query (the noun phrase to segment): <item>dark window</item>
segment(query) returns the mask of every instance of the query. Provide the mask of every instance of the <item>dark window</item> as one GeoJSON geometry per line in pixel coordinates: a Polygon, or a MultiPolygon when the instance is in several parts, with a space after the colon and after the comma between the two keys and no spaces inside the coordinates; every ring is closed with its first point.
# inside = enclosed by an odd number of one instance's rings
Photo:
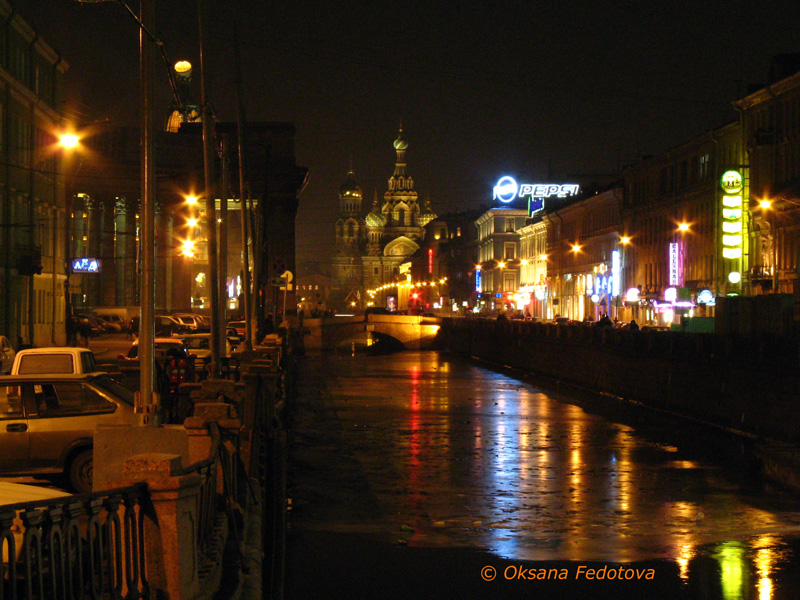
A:
{"type": "Polygon", "coordinates": [[[21,388],[18,386],[0,386],[0,419],[13,419],[22,418],[23,414],[22,405],[21,388]]]}
{"type": "Polygon", "coordinates": [[[91,389],[79,383],[57,383],[51,384],[34,385],[34,390],[37,406],[40,417],[59,417],[110,412],[115,410],[116,406],[91,389]]]}
{"type": "Polygon", "coordinates": [[[19,363],[18,370],[18,374],[51,374],[74,373],[73,359],[71,354],[49,353],[44,354],[31,354],[22,356],[19,363]]]}

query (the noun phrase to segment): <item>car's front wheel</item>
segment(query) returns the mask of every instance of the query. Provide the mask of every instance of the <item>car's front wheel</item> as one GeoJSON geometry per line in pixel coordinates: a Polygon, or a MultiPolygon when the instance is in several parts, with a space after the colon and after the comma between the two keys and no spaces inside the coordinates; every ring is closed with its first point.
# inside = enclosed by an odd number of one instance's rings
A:
{"type": "Polygon", "coordinates": [[[93,476],[93,453],[92,449],[87,449],[82,451],[75,455],[69,465],[67,473],[71,487],[78,493],[88,493],[92,492],[93,476]]]}

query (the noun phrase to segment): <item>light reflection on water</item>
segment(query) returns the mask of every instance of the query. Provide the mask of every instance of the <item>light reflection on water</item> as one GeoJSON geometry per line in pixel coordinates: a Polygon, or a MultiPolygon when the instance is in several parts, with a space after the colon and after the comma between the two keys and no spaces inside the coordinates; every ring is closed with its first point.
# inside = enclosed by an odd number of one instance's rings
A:
{"type": "Polygon", "coordinates": [[[659,559],[675,562],[681,580],[713,577],[718,594],[708,598],[768,600],[774,598],[776,571],[798,563],[784,535],[799,530],[800,520],[794,499],[773,489],[761,493],[741,492],[736,471],[671,437],[665,440],[641,427],[614,422],[530,385],[491,371],[442,359],[437,353],[406,353],[398,355],[338,360],[328,383],[343,431],[361,454],[369,487],[396,530],[410,529],[409,546],[470,546],[489,549],[501,557],[515,560],[632,562],[659,559]],[[367,424],[365,429],[351,426],[349,422],[367,424]],[[368,445],[358,436],[369,435],[368,445]]]}

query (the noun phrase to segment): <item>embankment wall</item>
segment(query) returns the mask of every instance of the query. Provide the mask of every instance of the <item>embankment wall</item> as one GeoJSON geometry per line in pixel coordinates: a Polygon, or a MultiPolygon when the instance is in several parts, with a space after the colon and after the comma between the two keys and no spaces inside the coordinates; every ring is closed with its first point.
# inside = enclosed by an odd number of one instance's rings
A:
{"type": "Polygon", "coordinates": [[[699,333],[618,330],[586,324],[546,324],[521,321],[497,321],[485,319],[444,319],[437,340],[438,347],[443,351],[517,369],[601,393],[606,393],[706,421],[714,425],[791,443],[800,443],[800,352],[797,340],[766,334],[756,337],[699,333]]]}

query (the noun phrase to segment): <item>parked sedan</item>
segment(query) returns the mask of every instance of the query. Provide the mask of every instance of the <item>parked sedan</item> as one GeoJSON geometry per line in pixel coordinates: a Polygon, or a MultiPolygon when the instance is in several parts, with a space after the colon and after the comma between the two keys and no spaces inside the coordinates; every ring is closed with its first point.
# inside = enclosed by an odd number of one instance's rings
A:
{"type": "Polygon", "coordinates": [[[205,319],[200,315],[189,313],[175,313],[171,316],[185,326],[187,333],[199,333],[209,330],[209,326],[205,319]]]}
{"type": "MultiPolygon", "coordinates": [[[[163,361],[172,350],[171,354],[186,355],[183,342],[180,338],[174,337],[156,337],[154,340],[154,358],[163,361]]],[[[139,340],[137,339],[132,344],[130,348],[126,354],[117,356],[121,360],[138,360],[139,340]]]]}
{"type": "Polygon", "coordinates": [[[9,374],[13,363],[16,353],[9,340],[6,336],[0,336],[0,374],[9,374]]]}
{"type": "MultiPolygon", "coordinates": [[[[154,332],[156,336],[170,336],[174,334],[188,333],[188,328],[182,323],[173,317],[166,315],[156,315],[154,318],[154,332]]],[[[137,316],[132,318],[129,325],[129,329],[133,335],[138,336],[139,330],[139,324],[140,318],[137,316]]]]}
{"type": "MultiPolygon", "coordinates": [[[[200,333],[181,336],[179,337],[189,355],[194,357],[206,366],[212,360],[211,339],[211,333],[200,333]]],[[[230,341],[226,338],[224,344],[224,357],[230,357],[231,351],[231,346],[230,341]]]]}
{"type": "Polygon", "coordinates": [[[97,320],[103,324],[105,331],[110,333],[115,332],[122,332],[126,328],[126,324],[120,315],[112,314],[103,314],[96,316],[97,320]]]}
{"type": "Polygon", "coordinates": [[[98,425],[136,425],[141,420],[134,412],[134,393],[103,373],[75,375],[30,375],[0,376],[0,472],[19,474],[28,473],[64,473],[73,489],[80,493],[90,492],[92,488],[93,460],[93,434],[98,425]]]}

